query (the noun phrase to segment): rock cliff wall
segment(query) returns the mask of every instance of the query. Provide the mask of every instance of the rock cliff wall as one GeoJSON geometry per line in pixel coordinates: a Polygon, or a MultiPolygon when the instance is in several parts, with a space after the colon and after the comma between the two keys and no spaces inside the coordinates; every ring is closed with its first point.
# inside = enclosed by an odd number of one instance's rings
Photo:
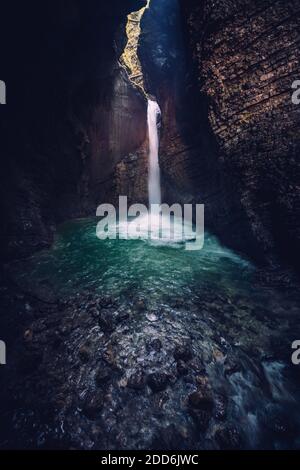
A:
{"type": "Polygon", "coordinates": [[[299,208],[300,204],[299,177],[299,122],[300,108],[291,103],[292,84],[299,74],[299,1],[245,0],[234,1],[186,0],[152,0],[143,18],[139,51],[148,91],[156,95],[162,110],[162,130],[160,156],[166,200],[180,202],[200,202],[206,204],[206,226],[220,237],[225,243],[254,257],[259,261],[275,264],[280,260],[298,266],[297,251],[299,240],[299,208]]]}
{"type": "Polygon", "coordinates": [[[219,162],[217,145],[208,116],[208,101],[206,96],[199,91],[197,72],[193,59],[193,46],[187,39],[187,24],[181,10],[179,0],[152,0],[142,19],[142,34],[140,39],[139,52],[145,78],[146,91],[156,96],[162,110],[162,126],[160,148],[160,163],[163,176],[162,180],[164,200],[170,203],[204,203],[206,207],[206,227],[221,236],[224,242],[238,249],[253,253],[257,252],[257,247],[242,223],[243,215],[238,198],[234,198],[231,193],[232,183],[222,172],[219,162]],[[235,225],[240,229],[238,234],[235,225]]]}
{"type": "Polygon", "coordinates": [[[2,24],[0,36],[2,80],[7,84],[7,105],[0,108],[1,177],[1,212],[3,216],[1,238],[1,254],[6,259],[17,256],[22,256],[51,243],[56,224],[68,218],[95,213],[96,206],[101,200],[101,182],[107,178],[117,162],[140,146],[146,135],[146,104],[133,87],[117,61],[126,40],[125,27],[127,14],[144,6],[144,0],[113,0],[109,2],[56,0],[44,3],[33,0],[29,3],[14,1],[3,6],[1,13],[2,24]]]}
{"type": "MultiPolygon", "coordinates": [[[[291,88],[293,81],[299,77],[300,6],[298,1],[268,0],[211,1],[183,0],[181,4],[185,25],[187,47],[192,53],[191,58],[196,70],[198,93],[207,101],[209,122],[217,148],[217,165],[219,177],[229,182],[230,186],[225,195],[229,224],[235,223],[234,218],[239,213],[242,217],[243,223],[234,224],[233,228],[241,234],[246,231],[255,244],[262,259],[275,262],[279,258],[299,267],[299,258],[297,254],[300,233],[299,228],[300,191],[299,184],[299,136],[300,108],[291,103],[291,88]],[[242,209],[234,213],[230,208],[232,201],[242,209]]],[[[201,155],[198,159],[201,168],[201,155]]],[[[201,195],[201,184],[198,189],[201,195]]]]}

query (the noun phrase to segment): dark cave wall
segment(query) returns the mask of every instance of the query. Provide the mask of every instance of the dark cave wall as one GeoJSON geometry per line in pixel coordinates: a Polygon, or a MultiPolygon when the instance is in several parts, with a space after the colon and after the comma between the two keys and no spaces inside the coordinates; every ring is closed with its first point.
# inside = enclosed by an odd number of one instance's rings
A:
{"type": "Polygon", "coordinates": [[[239,217],[232,227],[241,234],[246,231],[255,243],[262,259],[276,263],[278,259],[299,268],[299,209],[300,205],[299,170],[299,138],[300,108],[291,103],[291,86],[293,81],[299,77],[300,5],[298,1],[268,0],[211,1],[183,0],[181,4],[184,20],[187,47],[192,51],[192,60],[196,73],[198,93],[207,100],[209,122],[217,148],[217,165],[220,176],[230,183],[225,193],[229,225],[237,214],[242,215],[242,226],[239,217]],[[235,213],[230,210],[232,201],[241,205],[241,211],[235,213]]]}
{"type": "MultiPolygon", "coordinates": [[[[141,92],[129,81],[126,71],[118,65],[108,79],[112,86],[111,91],[104,96],[99,105],[93,110],[91,122],[88,132],[90,145],[90,156],[87,170],[91,189],[95,202],[116,202],[119,195],[129,195],[130,202],[139,202],[143,194],[136,185],[132,194],[124,193],[124,187],[116,184],[118,164],[128,160],[131,153],[140,153],[145,146],[147,138],[147,101],[141,92]]],[[[139,180],[139,170],[136,166],[134,170],[135,179],[139,180]]],[[[143,175],[147,167],[147,163],[143,169],[143,175]]]]}
{"type": "Polygon", "coordinates": [[[183,161],[187,156],[187,147],[192,145],[192,131],[188,134],[187,142],[183,142],[183,130],[189,130],[193,120],[186,118],[185,103],[187,96],[185,88],[187,84],[186,75],[188,73],[183,44],[183,39],[181,35],[179,3],[175,0],[151,0],[150,6],[145,12],[141,22],[142,33],[140,37],[138,52],[143,69],[145,86],[147,93],[155,97],[161,107],[162,117],[162,125],[160,139],[160,164],[163,175],[162,187],[164,200],[170,201],[177,196],[176,177],[180,179],[180,188],[190,190],[190,181],[185,171],[180,170],[180,176],[177,172],[177,154],[183,161]],[[168,164],[171,158],[172,164],[168,164]]]}
{"type": "Polygon", "coordinates": [[[260,254],[255,239],[250,236],[240,202],[232,193],[232,181],[224,175],[219,163],[217,143],[208,118],[209,105],[207,97],[199,91],[197,71],[193,59],[192,50],[187,39],[187,26],[183,17],[179,0],[152,0],[149,8],[142,19],[142,34],[140,39],[139,54],[143,68],[147,91],[156,97],[162,110],[162,123],[160,147],[160,163],[162,174],[163,198],[168,203],[204,203],[206,207],[206,227],[221,236],[224,242],[242,251],[260,254]]]}
{"type": "Polygon", "coordinates": [[[99,181],[106,178],[115,164],[129,153],[139,147],[146,137],[146,103],[137,94],[118,64],[119,49],[126,41],[124,27],[127,14],[144,6],[144,0],[113,0],[109,2],[74,0],[55,0],[51,2],[31,2],[12,1],[2,6],[0,39],[1,75],[7,86],[7,105],[0,107],[1,183],[1,210],[3,218],[1,236],[1,255],[6,259],[17,256],[22,256],[51,243],[56,224],[68,218],[95,213],[96,207],[101,200],[99,181]],[[139,115],[139,124],[135,125],[132,118],[139,115]],[[122,133],[121,123],[124,119],[125,125],[122,133]]]}
{"type": "Polygon", "coordinates": [[[291,103],[291,83],[299,77],[299,1],[245,0],[233,1],[187,0],[153,0],[143,19],[139,52],[145,75],[148,91],[156,96],[162,109],[162,125],[160,157],[166,201],[175,202],[200,202],[206,205],[206,227],[218,235],[224,243],[248,254],[258,261],[277,264],[278,261],[300,267],[297,249],[299,241],[299,134],[298,130],[300,108],[291,103]]]}

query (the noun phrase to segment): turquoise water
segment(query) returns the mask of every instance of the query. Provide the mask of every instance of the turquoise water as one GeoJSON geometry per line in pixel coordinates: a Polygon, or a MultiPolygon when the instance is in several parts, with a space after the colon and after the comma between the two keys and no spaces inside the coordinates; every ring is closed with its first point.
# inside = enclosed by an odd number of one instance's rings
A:
{"type": "Polygon", "coordinates": [[[230,293],[247,289],[254,269],[249,262],[222,246],[216,238],[206,232],[204,248],[199,251],[187,251],[182,244],[174,244],[168,243],[159,245],[147,240],[99,240],[96,235],[97,219],[85,219],[66,223],[60,229],[52,248],[39,253],[26,261],[26,265],[17,268],[17,277],[24,283],[30,283],[31,288],[37,288],[46,283],[53,287],[58,295],[71,294],[89,289],[97,290],[120,297],[135,293],[141,297],[145,297],[153,304],[175,297],[193,295],[193,289],[208,286],[219,290],[224,289],[230,293]]]}

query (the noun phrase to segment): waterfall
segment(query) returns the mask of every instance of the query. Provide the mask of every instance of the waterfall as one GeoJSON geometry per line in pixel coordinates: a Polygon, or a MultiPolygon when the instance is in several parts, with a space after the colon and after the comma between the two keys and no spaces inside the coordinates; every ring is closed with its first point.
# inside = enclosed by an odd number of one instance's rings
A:
{"type": "Polygon", "coordinates": [[[148,122],[149,144],[149,174],[148,183],[149,197],[149,201],[150,209],[152,204],[161,204],[160,171],[158,153],[159,148],[158,123],[158,118],[161,113],[159,106],[156,101],[148,100],[148,122]]]}

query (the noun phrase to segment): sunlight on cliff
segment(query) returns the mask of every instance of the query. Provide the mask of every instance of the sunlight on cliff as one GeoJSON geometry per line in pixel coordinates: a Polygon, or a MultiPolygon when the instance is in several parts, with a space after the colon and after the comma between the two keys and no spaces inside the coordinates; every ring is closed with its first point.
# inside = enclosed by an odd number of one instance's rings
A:
{"type": "Polygon", "coordinates": [[[144,89],[144,84],[142,68],[138,55],[138,47],[139,39],[141,32],[141,28],[140,23],[145,11],[149,6],[151,0],[148,0],[147,5],[138,11],[132,13],[128,15],[127,19],[126,32],[128,40],[123,53],[120,59],[122,65],[125,66],[131,81],[145,92],[144,89]]]}

